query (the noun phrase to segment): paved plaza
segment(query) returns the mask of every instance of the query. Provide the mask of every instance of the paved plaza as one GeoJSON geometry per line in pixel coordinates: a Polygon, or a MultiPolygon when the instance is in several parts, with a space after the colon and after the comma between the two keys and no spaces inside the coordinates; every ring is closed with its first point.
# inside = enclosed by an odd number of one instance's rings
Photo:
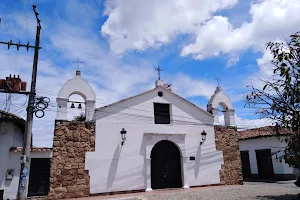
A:
{"type": "Polygon", "coordinates": [[[293,183],[293,181],[288,181],[286,182],[269,183],[249,182],[245,182],[244,185],[236,186],[218,186],[204,187],[194,188],[186,190],[169,190],[149,192],[127,194],[106,196],[99,196],[86,198],[82,198],[79,200],[100,200],[104,199],[111,200],[173,200],[296,200],[298,195],[300,191],[293,183]]]}

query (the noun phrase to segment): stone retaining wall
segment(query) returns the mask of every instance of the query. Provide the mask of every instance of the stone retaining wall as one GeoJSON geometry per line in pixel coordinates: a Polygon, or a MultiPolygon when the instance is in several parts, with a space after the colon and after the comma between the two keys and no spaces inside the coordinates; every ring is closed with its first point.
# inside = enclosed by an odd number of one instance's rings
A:
{"type": "Polygon", "coordinates": [[[235,127],[214,126],[215,132],[215,136],[216,148],[217,150],[221,150],[223,151],[223,155],[224,163],[221,167],[220,176],[221,180],[221,184],[232,185],[239,185],[243,184],[242,169],[242,168],[239,145],[238,140],[238,135],[235,127]]]}
{"type": "Polygon", "coordinates": [[[53,148],[53,154],[51,162],[50,177],[50,188],[48,196],[48,200],[55,199],[61,199],[79,197],[89,196],[89,188],[90,178],[87,170],[84,170],[85,162],[85,156],[86,152],[90,152],[95,150],[95,122],[76,122],[60,121],[56,121],[55,126],[53,148]]]}

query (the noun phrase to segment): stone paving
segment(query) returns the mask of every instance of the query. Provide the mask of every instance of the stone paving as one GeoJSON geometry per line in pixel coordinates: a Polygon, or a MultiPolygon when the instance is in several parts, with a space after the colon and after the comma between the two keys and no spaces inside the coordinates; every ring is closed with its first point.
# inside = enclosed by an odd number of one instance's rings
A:
{"type": "Polygon", "coordinates": [[[111,200],[175,200],[296,200],[300,189],[294,186],[292,182],[280,182],[276,183],[245,183],[244,185],[234,186],[221,186],[203,187],[195,188],[184,190],[173,190],[157,191],[145,193],[125,194],[121,195],[105,196],[82,198],[79,200],[104,200],[102,199],[111,200]]]}

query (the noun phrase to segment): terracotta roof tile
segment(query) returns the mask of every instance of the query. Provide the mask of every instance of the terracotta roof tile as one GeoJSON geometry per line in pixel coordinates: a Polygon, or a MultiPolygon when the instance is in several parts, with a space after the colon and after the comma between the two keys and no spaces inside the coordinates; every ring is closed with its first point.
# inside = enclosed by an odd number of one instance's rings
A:
{"type": "MultiPolygon", "coordinates": [[[[52,150],[52,148],[44,147],[32,147],[31,150],[31,152],[51,152],[52,150]]],[[[21,152],[23,151],[23,147],[11,147],[9,151],[12,152],[21,152]]]]}
{"type": "Polygon", "coordinates": [[[0,122],[2,121],[7,122],[11,122],[15,124],[17,126],[22,130],[23,133],[25,129],[25,120],[22,118],[14,114],[10,113],[0,110],[0,122]]]}
{"type": "MultiPolygon", "coordinates": [[[[276,134],[273,130],[273,127],[269,126],[267,126],[265,127],[257,128],[240,131],[238,131],[239,139],[240,140],[252,139],[254,138],[269,137],[276,136],[276,134]]],[[[291,131],[285,130],[286,131],[282,131],[281,135],[291,134],[291,131]]]]}
{"type": "Polygon", "coordinates": [[[6,119],[16,119],[20,120],[25,121],[24,119],[14,114],[7,112],[6,112],[2,110],[0,110],[0,119],[3,119],[1,118],[6,119]]]}

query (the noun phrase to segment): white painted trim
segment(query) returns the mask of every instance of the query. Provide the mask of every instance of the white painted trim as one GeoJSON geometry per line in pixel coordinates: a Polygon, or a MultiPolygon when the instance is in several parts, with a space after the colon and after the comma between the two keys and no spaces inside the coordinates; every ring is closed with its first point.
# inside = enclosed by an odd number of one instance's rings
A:
{"type": "Polygon", "coordinates": [[[144,133],[146,137],[146,155],[145,159],[146,165],[146,178],[147,176],[146,185],[146,191],[148,192],[153,191],[151,187],[151,152],[153,148],[159,141],[166,140],[173,142],[178,148],[180,152],[181,156],[182,184],[184,189],[190,188],[188,183],[187,164],[186,150],[185,143],[185,138],[186,134],[184,133],[175,134],[167,133],[144,133]]]}
{"type": "Polygon", "coordinates": [[[187,185],[184,185],[183,188],[184,189],[188,189],[191,188],[187,185]]]}

